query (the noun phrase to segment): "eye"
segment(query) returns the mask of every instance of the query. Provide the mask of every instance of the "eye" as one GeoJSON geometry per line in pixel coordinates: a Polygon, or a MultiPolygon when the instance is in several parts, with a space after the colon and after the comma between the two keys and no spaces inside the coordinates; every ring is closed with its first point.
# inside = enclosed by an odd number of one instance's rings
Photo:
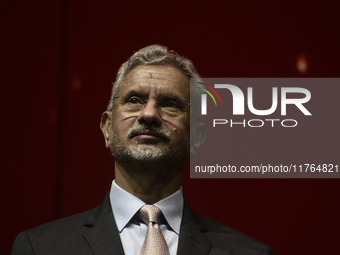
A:
{"type": "Polygon", "coordinates": [[[174,107],[178,108],[178,107],[177,103],[176,103],[172,101],[168,101],[162,106],[165,107],[174,108],[174,107]]]}
{"type": "Polygon", "coordinates": [[[136,97],[133,97],[129,98],[127,102],[133,104],[143,104],[143,102],[140,98],[136,97]]]}

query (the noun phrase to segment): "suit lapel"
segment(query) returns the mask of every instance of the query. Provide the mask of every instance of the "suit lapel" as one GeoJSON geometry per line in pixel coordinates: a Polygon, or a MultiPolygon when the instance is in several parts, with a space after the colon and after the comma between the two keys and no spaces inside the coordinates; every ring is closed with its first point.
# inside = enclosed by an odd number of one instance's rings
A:
{"type": "MultiPolygon", "coordinates": [[[[124,252],[110,203],[109,194],[107,194],[103,202],[99,207],[95,208],[86,221],[85,221],[84,226],[86,229],[84,236],[94,255],[124,255],[124,252]]],[[[192,211],[186,199],[184,199],[184,203],[183,214],[180,231],[178,249],[177,255],[185,255],[189,254],[202,255],[207,255],[211,247],[211,242],[204,236],[204,232],[208,231],[205,225],[197,214],[192,211]]]]}
{"type": "Polygon", "coordinates": [[[105,198],[103,203],[93,211],[93,212],[89,217],[84,224],[86,231],[84,237],[95,255],[124,255],[124,253],[119,234],[114,217],[112,211],[110,201],[108,193],[105,198]]]}
{"type": "Polygon", "coordinates": [[[205,225],[201,220],[198,215],[193,212],[190,207],[186,199],[184,199],[184,205],[182,221],[180,231],[178,249],[178,255],[184,255],[191,254],[200,255],[204,255],[208,254],[211,246],[211,242],[202,234],[208,230],[205,225]]]}

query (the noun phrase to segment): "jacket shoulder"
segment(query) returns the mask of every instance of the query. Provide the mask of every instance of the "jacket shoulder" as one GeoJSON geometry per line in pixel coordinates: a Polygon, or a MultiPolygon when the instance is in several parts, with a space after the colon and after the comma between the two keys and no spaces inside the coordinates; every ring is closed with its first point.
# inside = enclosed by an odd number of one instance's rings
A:
{"type": "Polygon", "coordinates": [[[87,211],[50,222],[22,232],[18,235],[14,243],[12,251],[12,255],[41,254],[45,255],[60,254],[82,254],[80,255],[92,254],[91,250],[85,237],[94,227],[95,224],[102,222],[103,219],[105,223],[114,221],[109,196],[107,193],[102,204],[95,208],[87,211]]]}
{"type": "MultiPolygon", "coordinates": [[[[68,249],[72,247],[84,247],[84,241],[83,235],[86,230],[83,225],[85,221],[95,209],[92,209],[85,212],[77,214],[57,220],[23,231],[17,236],[12,249],[12,255],[23,254],[62,254],[64,249],[68,249]]],[[[66,254],[73,254],[70,250],[71,253],[66,254]]]]}
{"type": "Polygon", "coordinates": [[[238,231],[230,227],[200,215],[197,215],[203,223],[206,229],[202,231],[212,244],[212,248],[220,248],[224,250],[226,249],[235,252],[232,254],[259,254],[268,255],[273,254],[271,248],[267,245],[238,231]]]}
{"type": "Polygon", "coordinates": [[[25,231],[29,236],[43,236],[48,234],[49,235],[58,235],[58,233],[62,233],[62,235],[65,235],[70,234],[75,231],[82,229],[84,223],[89,216],[96,209],[92,209],[87,211],[73,215],[50,222],[44,224],[25,231]]]}
{"type": "Polygon", "coordinates": [[[112,220],[113,216],[108,194],[107,194],[102,204],[95,208],[87,211],[50,222],[22,232],[18,235],[14,243],[12,251],[12,255],[35,254],[73,254],[91,254],[88,244],[84,236],[92,229],[95,224],[108,215],[112,213],[112,220]]]}

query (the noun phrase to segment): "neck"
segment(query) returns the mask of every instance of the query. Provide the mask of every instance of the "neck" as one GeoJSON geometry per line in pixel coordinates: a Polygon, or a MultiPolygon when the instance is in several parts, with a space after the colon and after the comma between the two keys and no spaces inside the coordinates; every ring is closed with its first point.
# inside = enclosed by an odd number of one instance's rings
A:
{"type": "Polygon", "coordinates": [[[153,204],[167,197],[177,191],[181,187],[182,174],[184,162],[172,163],[159,163],[151,162],[153,163],[137,162],[132,163],[130,162],[120,162],[116,160],[115,165],[115,173],[116,183],[122,188],[148,204],[153,204]]]}

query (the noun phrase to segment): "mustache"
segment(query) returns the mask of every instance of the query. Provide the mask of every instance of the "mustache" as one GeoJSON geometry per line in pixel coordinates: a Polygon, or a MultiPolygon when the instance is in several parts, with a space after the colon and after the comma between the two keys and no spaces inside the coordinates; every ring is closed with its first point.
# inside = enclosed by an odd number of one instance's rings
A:
{"type": "Polygon", "coordinates": [[[127,136],[130,138],[132,138],[138,135],[146,134],[151,135],[152,135],[161,139],[168,142],[172,140],[170,133],[168,130],[164,130],[157,127],[153,125],[143,124],[140,125],[132,127],[128,130],[127,136]]]}

